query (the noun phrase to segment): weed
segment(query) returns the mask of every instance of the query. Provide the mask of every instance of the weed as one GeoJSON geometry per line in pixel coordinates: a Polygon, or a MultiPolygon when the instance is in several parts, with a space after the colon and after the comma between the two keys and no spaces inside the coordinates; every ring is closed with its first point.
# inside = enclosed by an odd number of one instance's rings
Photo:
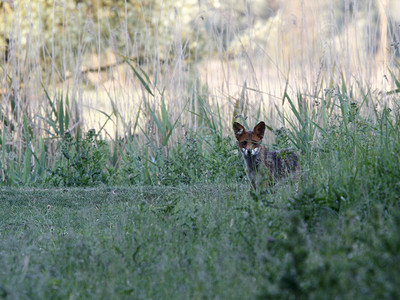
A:
{"type": "Polygon", "coordinates": [[[60,186],[91,186],[101,184],[108,184],[112,182],[113,174],[113,170],[107,166],[109,151],[108,146],[105,141],[101,140],[94,130],[90,130],[82,140],[77,137],[74,139],[69,132],[66,132],[59,146],[57,157],[53,164],[53,168],[49,170],[50,174],[45,183],[60,186]]]}

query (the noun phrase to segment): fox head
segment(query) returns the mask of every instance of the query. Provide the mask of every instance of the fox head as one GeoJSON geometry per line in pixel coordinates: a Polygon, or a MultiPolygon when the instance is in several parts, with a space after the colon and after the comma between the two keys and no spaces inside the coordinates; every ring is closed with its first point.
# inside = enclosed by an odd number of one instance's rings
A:
{"type": "Polygon", "coordinates": [[[262,139],[264,135],[265,129],[266,127],[264,122],[260,122],[254,127],[253,131],[246,131],[244,127],[240,124],[236,122],[233,123],[233,128],[235,136],[238,141],[239,147],[242,153],[244,158],[250,158],[258,155],[260,151],[260,144],[262,139]]]}

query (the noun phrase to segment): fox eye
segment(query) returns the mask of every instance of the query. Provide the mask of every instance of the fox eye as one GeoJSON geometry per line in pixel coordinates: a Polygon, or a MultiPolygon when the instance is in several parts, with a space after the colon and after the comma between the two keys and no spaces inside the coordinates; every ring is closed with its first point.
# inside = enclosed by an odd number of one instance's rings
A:
{"type": "Polygon", "coordinates": [[[241,146],[244,146],[242,147],[246,146],[247,142],[248,141],[244,141],[240,142],[241,146]]]}

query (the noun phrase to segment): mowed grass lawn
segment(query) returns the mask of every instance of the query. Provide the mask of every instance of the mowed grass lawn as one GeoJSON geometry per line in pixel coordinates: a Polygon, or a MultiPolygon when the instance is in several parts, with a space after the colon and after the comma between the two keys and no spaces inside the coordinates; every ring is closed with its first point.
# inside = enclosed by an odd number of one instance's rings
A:
{"type": "Polygon", "coordinates": [[[369,217],[363,217],[353,209],[348,209],[343,214],[320,210],[319,218],[306,223],[302,213],[291,205],[293,192],[285,188],[274,194],[264,195],[264,202],[253,200],[246,185],[217,185],[171,187],[87,188],[49,189],[15,188],[1,188],[0,196],[0,297],[12,299],[192,299],[207,298],[230,299],[362,299],[393,299],[399,295],[400,240],[398,236],[400,217],[385,218],[385,207],[370,208],[369,217]]]}

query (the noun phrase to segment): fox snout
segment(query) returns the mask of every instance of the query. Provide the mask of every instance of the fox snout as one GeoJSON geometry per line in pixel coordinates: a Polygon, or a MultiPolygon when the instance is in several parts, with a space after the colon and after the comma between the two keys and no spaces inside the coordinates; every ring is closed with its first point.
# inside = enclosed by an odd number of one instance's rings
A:
{"type": "Polygon", "coordinates": [[[246,158],[250,158],[257,155],[259,153],[259,149],[258,147],[256,148],[242,148],[242,152],[243,154],[246,158]]]}

